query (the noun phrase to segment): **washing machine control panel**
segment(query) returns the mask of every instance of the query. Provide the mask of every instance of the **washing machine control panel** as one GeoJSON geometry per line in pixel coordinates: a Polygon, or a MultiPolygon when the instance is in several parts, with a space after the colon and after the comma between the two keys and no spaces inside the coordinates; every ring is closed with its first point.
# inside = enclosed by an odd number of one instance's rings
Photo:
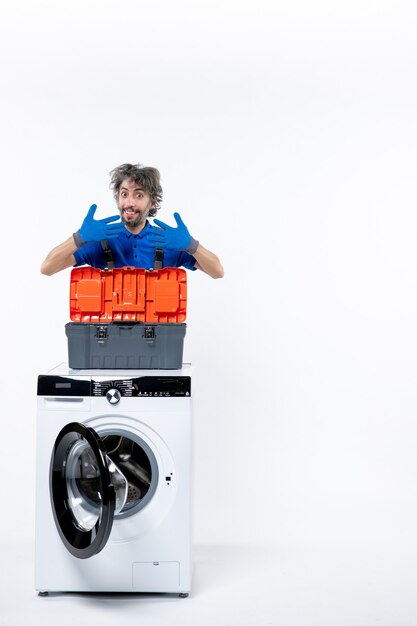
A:
{"type": "Polygon", "coordinates": [[[108,379],[104,377],[89,378],[80,376],[75,377],[42,375],[38,378],[38,395],[45,396],[83,396],[106,397],[111,404],[117,404],[122,397],[191,397],[191,376],[146,376],[108,379]]]}
{"type": "Polygon", "coordinates": [[[123,397],[186,397],[191,395],[191,378],[187,376],[170,377],[172,376],[141,376],[143,377],[128,378],[112,380],[92,380],[92,396],[105,396],[111,404],[116,404],[123,397]]]}

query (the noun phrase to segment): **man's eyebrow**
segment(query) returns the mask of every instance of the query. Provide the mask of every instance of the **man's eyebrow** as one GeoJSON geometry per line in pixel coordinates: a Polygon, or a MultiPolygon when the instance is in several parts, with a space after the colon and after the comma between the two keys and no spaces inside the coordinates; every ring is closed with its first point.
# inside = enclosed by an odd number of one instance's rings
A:
{"type": "MultiPolygon", "coordinates": [[[[139,191],[137,190],[144,191],[144,188],[140,186],[137,187],[132,190],[135,191],[139,191]]],[[[120,191],[125,190],[125,191],[129,191],[129,189],[125,187],[120,187],[120,191]]]]}

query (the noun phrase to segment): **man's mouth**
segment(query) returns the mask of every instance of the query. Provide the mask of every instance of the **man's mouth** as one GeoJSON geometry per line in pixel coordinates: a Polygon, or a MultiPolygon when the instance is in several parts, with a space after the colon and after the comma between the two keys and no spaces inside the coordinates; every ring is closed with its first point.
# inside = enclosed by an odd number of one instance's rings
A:
{"type": "Polygon", "coordinates": [[[130,218],[135,217],[141,213],[132,209],[125,209],[124,208],[123,213],[126,218],[130,218]]]}
{"type": "Polygon", "coordinates": [[[121,210],[121,216],[122,222],[131,227],[136,227],[141,225],[145,221],[147,216],[147,212],[145,211],[138,210],[134,208],[127,208],[121,210]]]}

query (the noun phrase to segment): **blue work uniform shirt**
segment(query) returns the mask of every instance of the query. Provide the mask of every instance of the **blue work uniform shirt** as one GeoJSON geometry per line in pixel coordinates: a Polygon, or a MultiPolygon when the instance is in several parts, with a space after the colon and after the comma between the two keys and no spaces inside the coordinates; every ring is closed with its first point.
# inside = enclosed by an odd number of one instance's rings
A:
{"type": "MultiPolygon", "coordinates": [[[[147,221],[142,231],[135,235],[126,229],[115,238],[108,240],[108,245],[112,251],[115,267],[119,267],[128,266],[147,269],[153,269],[154,265],[155,245],[150,242],[148,237],[151,231],[158,229],[147,221]]],[[[106,262],[103,250],[100,242],[92,242],[85,245],[75,251],[74,256],[76,260],[76,266],[87,264],[95,268],[106,269],[106,262]]],[[[196,270],[195,264],[197,262],[193,256],[184,251],[176,251],[168,249],[163,249],[163,267],[184,267],[190,270],[196,270]]]]}

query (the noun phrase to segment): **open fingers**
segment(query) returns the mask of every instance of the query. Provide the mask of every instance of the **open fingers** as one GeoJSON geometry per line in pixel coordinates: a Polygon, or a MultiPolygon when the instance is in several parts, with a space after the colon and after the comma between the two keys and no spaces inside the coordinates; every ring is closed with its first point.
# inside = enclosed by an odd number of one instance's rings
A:
{"type": "Polygon", "coordinates": [[[177,224],[177,226],[182,227],[184,227],[185,226],[179,213],[176,212],[172,215],[174,215],[174,218],[177,224]]]}
{"type": "Polygon", "coordinates": [[[167,224],[155,218],[154,218],[153,222],[158,226],[164,230],[170,228],[167,224]]]}
{"type": "Polygon", "coordinates": [[[113,222],[120,219],[120,215],[114,215],[107,218],[105,218],[101,221],[105,224],[109,224],[107,223],[113,222]]]}
{"type": "Polygon", "coordinates": [[[96,204],[92,204],[89,209],[87,214],[87,218],[94,219],[94,215],[96,211],[97,207],[97,205],[96,204]]]}
{"type": "Polygon", "coordinates": [[[163,237],[150,237],[149,239],[150,243],[155,244],[164,244],[165,242],[165,238],[163,237]]]}
{"type": "Polygon", "coordinates": [[[114,232],[118,233],[119,232],[123,232],[124,228],[124,226],[122,223],[119,223],[115,224],[111,224],[106,226],[105,229],[106,232],[114,232]]]}

